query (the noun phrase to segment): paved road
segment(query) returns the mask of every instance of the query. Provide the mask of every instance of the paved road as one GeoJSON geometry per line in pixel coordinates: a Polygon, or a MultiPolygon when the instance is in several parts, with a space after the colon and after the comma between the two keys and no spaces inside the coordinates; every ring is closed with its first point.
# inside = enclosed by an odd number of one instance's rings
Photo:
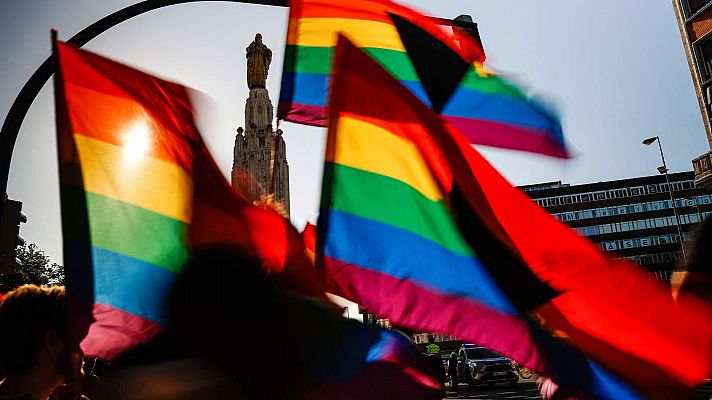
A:
{"type": "Polygon", "coordinates": [[[474,390],[468,389],[466,385],[460,385],[458,392],[448,390],[446,399],[466,399],[489,400],[509,400],[542,399],[536,387],[536,383],[532,382],[523,382],[518,384],[515,388],[511,388],[506,385],[498,385],[493,388],[485,386],[479,387],[474,390]]]}

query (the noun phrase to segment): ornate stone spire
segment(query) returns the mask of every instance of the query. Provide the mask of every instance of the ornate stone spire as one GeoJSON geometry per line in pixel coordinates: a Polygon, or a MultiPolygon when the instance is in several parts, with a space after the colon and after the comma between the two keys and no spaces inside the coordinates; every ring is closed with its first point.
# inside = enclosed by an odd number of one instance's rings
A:
{"type": "Polygon", "coordinates": [[[248,63],[247,72],[247,80],[250,91],[245,108],[245,128],[238,127],[235,141],[232,177],[232,186],[252,201],[257,201],[270,194],[276,202],[280,203],[288,217],[289,213],[289,168],[286,158],[286,145],[282,136],[282,130],[273,130],[273,107],[266,86],[268,68],[271,61],[271,52],[262,42],[262,35],[258,33],[254,40],[246,50],[248,63]]]}

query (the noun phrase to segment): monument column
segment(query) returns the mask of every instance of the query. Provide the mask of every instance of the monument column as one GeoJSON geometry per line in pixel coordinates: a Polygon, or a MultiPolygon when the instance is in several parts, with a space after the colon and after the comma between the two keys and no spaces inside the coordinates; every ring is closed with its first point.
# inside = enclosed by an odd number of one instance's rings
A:
{"type": "Polygon", "coordinates": [[[286,158],[286,145],[282,136],[282,130],[273,130],[273,108],[266,85],[266,81],[272,56],[271,50],[262,43],[262,36],[258,33],[253,42],[246,48],[247,66],[247,81],[249,92],[245,107],[245,128],[239,127],[235,141],[233,167],[231,179],[233,188],[242,193],[249,201],[260,201],[269,196],[283,207],[287,216],[289,215],[289,168],[286,158]]]}

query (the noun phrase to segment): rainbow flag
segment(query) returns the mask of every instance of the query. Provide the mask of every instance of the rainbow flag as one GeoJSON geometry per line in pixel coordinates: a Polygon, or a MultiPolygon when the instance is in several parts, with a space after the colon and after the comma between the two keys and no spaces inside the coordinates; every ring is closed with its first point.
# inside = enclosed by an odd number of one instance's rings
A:
{"type": "Polygon", "coordinates": [[[308,399],[360,399],[380,395],[395,399],[441,399],[442,384],[431,376],[426,364],[412,344],[398,335],[341,318],[336,307],[330,307],[300,237],[288,221],[274,211],[254,206],[232,190],[210,155],[195,126],[187,89],[71,46],[57,42],[58,69],[55,78],[55,97],[57,108],[57,130],[67,292],[73,337],[87,355],[111,359],[129,348],[157,336],[167,319],[164,300],[191,253],[204,247],[230,245],[248,258],[257,259],[279,288],[288,290],[289,315],[269,316],[290,325],[289,339],[300,338],[302,372],[307,378],[303,388],[308,399]]]}
{"type": "Polygon", "coordinates": [[[299,233],[283,218],[273,211],[255,207],[232,190],[208,152],[193,121],[193,114],[187,89],[85,51],[57,42],[58,69],[55,78],[55,97],[57,109],[57,133],[65,264],[69,307],[77,340],[86,354],[111,359],[125,349],[154,337],[166,321],[165,298],[193,249],[216,245],[230,245],[255,258],[296,291],[323,299],[321,287],[302,268],[313,269],[305,257],[299,233]]]}
{"type": "Polygon", "coordinates": [[[346,38],[341,39],[336,56],[320,216],[317,249],[330,291],[360,304],[398,326],[450,334],[490,347],[553,379],[561,386],[573,388],[591,397],[605,399],[684,398],[690,389],[712,375],[712,326],[710,305],[688,296],[682,305],[673,303],[668,288],[651,280],[633,264],[612,262],[592,244],[550,216],[497,173],[458,132],[443,125],[441,119],[346,38]]]}
{"type": "Polygon", "coordinates": [[[539,103],[529,98],[519,89],[483,66],[485,56],[479,41],[445,20],[431,18],[388,0],[356,0],[336,3],[328,0],[290,0],[290,13],[278,113],[278,118],[297,123],[320,126],[327,124],[327,102],[334,50],[339,32],[343,34],[372,57],[422,101],[439,113],[450,124],[462,132],[472,143],[533,152],[559,157],[568,157],[560,123],[557,117],[539,103]]]}

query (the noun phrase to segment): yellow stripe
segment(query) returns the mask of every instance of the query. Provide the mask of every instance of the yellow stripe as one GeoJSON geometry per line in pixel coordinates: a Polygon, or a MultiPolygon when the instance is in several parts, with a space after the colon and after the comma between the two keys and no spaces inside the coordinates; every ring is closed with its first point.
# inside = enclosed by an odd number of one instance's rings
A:
{"type": "Polygon", "coordinates": [[[337,44],[339,31],[346,36],[358,47],[390,49],[405,52],[404,48],[397,31],[393,25],[375,21],[338,18],[305,18],[299,20],[297,34],[297,43],[292,43],[300,46],[331,47],[337,44]]]}
{"type": "Polygon", "coordinates": [[[74,134],[81,164],[85,190],[91,192],[138,206],[187,223],[191,223],[193,185],[192,180],[179,165],[143,154],[137,155],[128,153],[125,148],[94,139],[78,134],[74,134]]]}
{"type": "Polygon", "coordinates": [[[429,199],[437,201],[443,198],[442,192],[421,153],[415,144],[380,127],[351,117],[339,117],[333,159],[328,161],[377,174],[387,176],[403,182],[409,185],[429,199]]]}

